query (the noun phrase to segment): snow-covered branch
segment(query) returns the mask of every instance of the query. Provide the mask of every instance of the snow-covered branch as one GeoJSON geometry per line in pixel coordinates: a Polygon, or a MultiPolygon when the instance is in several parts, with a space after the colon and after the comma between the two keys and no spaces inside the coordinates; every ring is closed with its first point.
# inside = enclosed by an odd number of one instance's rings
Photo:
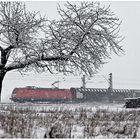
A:
{"type": "Polygon", "coordinates": [[[59,5],[58,12],[61,18],[57,20],[48,21],[37,12],[28,12],[24,3],[16,2],[1,2],[0,5],[1,9],[0,10],[0,29],[1,33],[0,38],[0,43],[8,47],[4,48],[0,47],[2,64],[7,71],[18,69],[30,70],[34,69],[38,71],[39,70],[48,70],[51,72],[55,71],[67,73],[67,72],[76,73],[81,73],[83,72],[90,75],[100,69],[100,66],[106,62],[105,60],[110,58],[112,52],[118,54],[123,51],[122,46],[119,44],[122,38],[119,35],[119,27],[121,23],[114,13],[111,12],[110,7],[101,6],[98,2],[80,2],[79,5],[67,2],[63,10],[59,5]]]}

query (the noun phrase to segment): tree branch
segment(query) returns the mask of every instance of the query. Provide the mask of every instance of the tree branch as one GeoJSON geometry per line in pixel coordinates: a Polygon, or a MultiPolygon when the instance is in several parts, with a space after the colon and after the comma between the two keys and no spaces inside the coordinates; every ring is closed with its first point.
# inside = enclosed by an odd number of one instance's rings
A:
{"type": "Polygon", "coordinates": [[[19,62],[16,64],[14,64],[14,63],[4,68],[8,71],[16,69],[24,68],[25,67],[31,65],[40,61],[56,61],[61,60],[68,61],[67,57],[63,57],[57,56],[59,57],[42,57],[41,59],[39,58],[34,59],[30,60],[26,60],[23,62],[19,62]]]}
{"type": "Polygon", "coordinates": [[[3,51],[3,49],[0,45],[0,51],[3,51]]]}

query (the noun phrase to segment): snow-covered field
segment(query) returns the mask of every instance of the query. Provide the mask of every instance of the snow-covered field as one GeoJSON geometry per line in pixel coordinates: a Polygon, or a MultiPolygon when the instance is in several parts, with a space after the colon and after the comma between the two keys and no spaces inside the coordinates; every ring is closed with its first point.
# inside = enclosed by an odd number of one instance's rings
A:
{"type": "Polygon", "coordinates": [[[97,102],[95,103],[89,103],[67,104],[33,104],[29,103],[23,104],[0,104],[0,137],[3,138],[42,138],[46,137],[49,138],[53,137],[58,138],[140,138],[140,109],[125,109],[122,104],[102,104],[97,102]]]}
{"type": "Polygon", "coordinates": [[[125,110],[124,105],[125,104],[111,103],[101,103],[97,102],[87,103],[59,103],[51,104],[53,103],[32,103],[28,102],[30,103],[3,103],[0,104],[0,108],[5,108],[10,107],[14,109],[21,109],[25,110],[24,109],[40,111],[58,110],[65,110],[74,111],[76,109],[90,109],[94,111],[96,111],[98,109],[104,109],[116,111],[121,110],[125,110]]]}

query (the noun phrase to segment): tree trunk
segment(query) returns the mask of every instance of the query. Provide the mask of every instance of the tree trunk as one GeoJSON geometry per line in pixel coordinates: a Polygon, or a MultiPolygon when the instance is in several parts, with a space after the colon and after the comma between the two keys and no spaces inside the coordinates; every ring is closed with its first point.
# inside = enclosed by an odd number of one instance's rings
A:
{"type": "Polygon", "coordinates": [[[0,103],[1,101],[1,97],[2,85],[3,80],[6,73],[6,72],[3,71],[5,70],[0,70],[0,103]]]}

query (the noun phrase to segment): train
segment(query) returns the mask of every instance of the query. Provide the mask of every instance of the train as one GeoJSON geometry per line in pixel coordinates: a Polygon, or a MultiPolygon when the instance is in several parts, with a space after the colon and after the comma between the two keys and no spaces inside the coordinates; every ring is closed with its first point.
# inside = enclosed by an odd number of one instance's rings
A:
{"type": "Polygon", "coordinates": [[[27,86],[29,87],[23,87],[15,88],[13,91],[10,99],[14,102],[24,103],[25,102],[68,102],[66,103],[73,102],[90,102],[94,101],[101,102],[125,102],[126,97],[127,98],[140,97],[140,90],[122,89],[114,89],[96,88],[82,88],[84,87],[78,88],[72,87],[69,89],[48,88],[43,88],[31,86],[27,86]]]}

